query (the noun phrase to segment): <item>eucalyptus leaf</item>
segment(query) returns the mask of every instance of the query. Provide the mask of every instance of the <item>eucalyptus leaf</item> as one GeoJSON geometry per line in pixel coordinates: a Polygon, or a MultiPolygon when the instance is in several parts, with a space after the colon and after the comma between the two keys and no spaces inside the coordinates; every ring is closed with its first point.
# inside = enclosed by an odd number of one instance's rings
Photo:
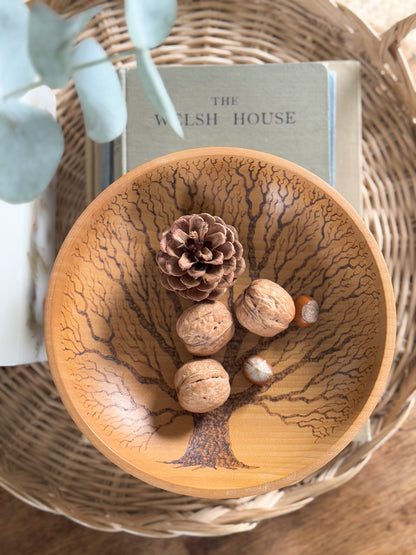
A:
{"type": "Polygon", "coordinates": [[[149,51],[145,50],[141,50],[136,53],[137,68],[143,87],[148,97],[158,112],[169,124],[178,135],[183,138],[183,131],[176,111],[158,71],[152,59],[149,51]]]}
{"type": "Polygon", "coordinates": [[[36,77],[35,71],[28,54],[28,40],[27,40],[29,17],[29,8],[20,0],[0,0],[0,94],[7,94],[24,87],[34,81],[36,77]]]}
{"type": "Polygon", "coordinates": [[[72,61],[74,68],[74,80],[84,117],[87,135],[96,142],[101,143],[112,141],[121,134],[125,127],[127,120],[127,110],[119,79],[111,62],[107,61],[95,64],[93,63],[106,58],[106,53],[96,40],[90,38],[80,42],[73,52],[72,61]],[[80,69],[76,69],[75,66],[88,65],[80,69]]]}
{"type": "Polygon", "coordinates": [[[17,100],[10,99],[0,104],[0,156],[0,198],[10,203],[21,203],[31,201],[43,191],[51,181],[63,153],[64,141],[60,126],[48,112],[25,104],[17,100]]]}
{"type": "Polygon", "coordinates": [[[177,4],[176,0],[125,0],[125,16],[130,37],[135,47],[141,49],[153,48],[161,43],[169,34],[174,24],[177,14],[177,4]]]}
{"type": "Polygon", "coordinates": [[[41,2],[36,2],[30,11],[29,28],[29,50],[34,66],[45,83],[53,88],[63,88],[71,77],[71,55],[76,40],[79,34],[93,16],[101,10],[100,6],[90,8],[68,19],[64,19],[47,6],[41,2]]]}

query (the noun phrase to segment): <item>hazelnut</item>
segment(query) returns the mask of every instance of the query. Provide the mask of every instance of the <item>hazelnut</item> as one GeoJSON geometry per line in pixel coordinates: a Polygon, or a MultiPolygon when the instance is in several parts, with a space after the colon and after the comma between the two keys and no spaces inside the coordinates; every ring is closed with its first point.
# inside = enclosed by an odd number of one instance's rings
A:
{"type": "Polygon", "coordinates": [[[188,351],[193,354],[203,356],[212,355],[221,349],[232,337],[235,330],[232,315],[225,305],[217,300],[213,302],[205,302],[196,304],[185,310],[178,319],[176,325],[176,330],[178,335],[185,345],[188,351]]]}
{"type": "Polygon", "coordinates": [[[264,337],[271,337],[285,330],[293,319],[295,315],[295,307],[293,299],[285,289],[276,283],[266,279],[258,279],[253,281],[237,299],[235,303],[235,314],[240,324],[251,332],[264,337]]]}
{"type": "Polygon", "coordinates": [[[266,360],[259,356],[255,355],[248,358],[244,363],[243,368],[243,372],[246,378],[251,382],[257,385],[263,385],[268,383],[271,379],[273,375],[273,371],[270,365],[266,360]]]}
{"type": "Polygon", "coordinates": [[[213,359],[205,359],[188,362],[178,369],[174,377],[174,385],[176,389],[179,403],[186,410],[195,413],[205,413],[219,407],[228,399],[230,392],[230,388],[229,375],[220,363],[213,359]]]}
{"type": "Polygon", "coordinates": [[[302,295],[295,298],[295,307],[296,311],[295,315],[294,322],[298,327],[307,327],[313,324],[317,321],[319,313],[319,307],[317,301],[312,298],[307,296],[302,295]]]}

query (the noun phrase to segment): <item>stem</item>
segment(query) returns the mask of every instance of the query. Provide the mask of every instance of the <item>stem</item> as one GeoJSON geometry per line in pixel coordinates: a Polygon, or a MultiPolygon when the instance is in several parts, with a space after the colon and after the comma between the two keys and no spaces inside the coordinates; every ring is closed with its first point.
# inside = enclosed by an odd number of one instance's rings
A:
{"type": "Polygon", "coordinates": [[[89,62],[72,67],[73,72],[98,65],[107,61],[111,62],[119,60],[127,55],[136,53],[136,48],[132,48],[121,53],[117,53],[110,56],[89,62]]]}
{"type": "Polygon", "coordinates": [[[8,93],[3,96],[3,99],[6,100],[10,98],[15,96],[19,96],[43,84],[42,80],[39,79],[25,86],[8,93]]]}
{"type": "MultiPolygon", "coordinates": [[[[72,72],[95,66],[108,61],[112,62],[120,59],[127,55],[136,53],[136,48],[132,48],[121,53],[117,53],[110,56],[75,66],[72,67],[72,72]]],[[[3,96],[3,101],[16,96],[20,96],[29,91],[45,83],[40,79],[38,79],[33,82],[25,86],[15,90],[8,93],[3,96]]]]}

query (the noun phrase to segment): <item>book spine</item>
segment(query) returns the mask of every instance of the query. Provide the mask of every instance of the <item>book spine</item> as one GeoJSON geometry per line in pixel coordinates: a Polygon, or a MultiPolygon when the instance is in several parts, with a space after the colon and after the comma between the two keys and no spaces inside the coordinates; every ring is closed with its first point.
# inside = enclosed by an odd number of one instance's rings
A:
{"type": "Polygon", "coordinates": [[[86,203],[87,205],[93,200],[96,195],[95,178],[94,173],[94,146],[91,140],[86,136],[85,139],[85,159],[86,179],[85,183],[86,203]]]}
{"type": "MultiPolygon", "coordinates": [[[[127,172],[127,147],[126,127],[120,136],[116,138],[113,142],[113,180],[116,180],[127,172]]],[[[118,71],[123,95],[127,104],[126,87],[126,70],[122,68],[118,71]]]]}

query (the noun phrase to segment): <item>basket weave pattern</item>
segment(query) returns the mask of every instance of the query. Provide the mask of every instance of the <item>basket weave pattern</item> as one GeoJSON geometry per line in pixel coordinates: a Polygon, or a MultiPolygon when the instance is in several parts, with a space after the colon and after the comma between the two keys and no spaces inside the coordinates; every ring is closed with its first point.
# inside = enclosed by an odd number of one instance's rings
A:
{"type": "MultiPolygon", "coordinates": [[[[223,501],[191,498],[159,490],[132,477],[113,465],[84,438],[67,414],[57,393],[47,363],[0,369],[0,484],[25,501],[41,509],[60,513],[96,529],[129,531],[147,536],[170,537],[181,534],[220,535],[246,531],[256,526],[257,522],[299,509],[319,495],[351,479],[369,460],[373,451],[398,429],[413,407],[416,395],[416,373],[412,351],[415,331],[416,282],[411,280],[415,269],[416,145],[412,120],[416,115],[416,96],[407,73],[407,66],[398,47],[399,42],[416,23],[416,16],[411,16],[380,36],[375,35],[362,21],[348,10],[325,0],[310,3],[305,0],[256,0],[244,3],[240,0],[181,0],[175,28],[164,44],[153,51],[157,64],[221,64],[287,62],[333,59],[358,59],[362,64],[364,218],[379,244],[389,267],[396,296],[398,329],[395,360],[389,384],[371,419],[373,439],[363,445],[351,444],[324,469],[295,486],[249,498],[223,501]]],[[[66,149],[58,174],[57,248],[85,205],[84,126],[74,88],[70,85],[58,94],[58,115],[64,129],[66,149]]],[[[127,51],[131,46],[126,29],[122,1],[104,2],[104,8],[83,35],[96,37],[109,54],[127,51]]],[[[86,1],[55,0],[48,3],[63,13],[70,13],[85,8],[86,1]]],[[[133,57],[126,56],[118,65],[133,64],[133,57]]]]}

